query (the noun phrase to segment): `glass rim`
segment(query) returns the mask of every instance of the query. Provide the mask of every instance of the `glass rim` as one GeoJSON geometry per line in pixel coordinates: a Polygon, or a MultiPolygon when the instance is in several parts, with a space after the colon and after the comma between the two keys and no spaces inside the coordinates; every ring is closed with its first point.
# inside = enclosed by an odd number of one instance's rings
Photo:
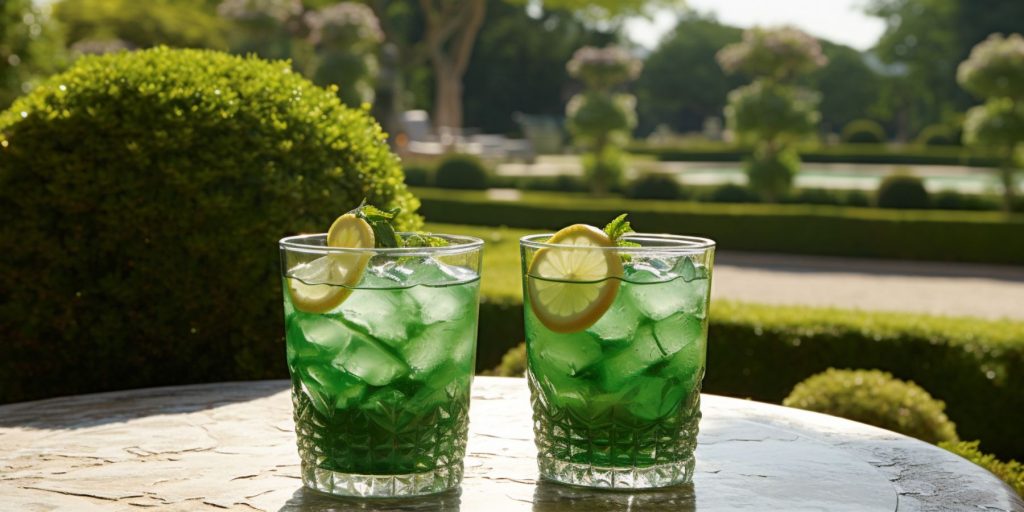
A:
{"type": "MultiPolygon", "coordinates": [[[[613,246],[609,247],[595,246],[587,246],[585,249],[634,253],[652,253],[705,251],[716,248],[716,242],[707,238],[692,236],[655,233],[630,233],[623,236],[623,240],[642,244],[638,247],[629,247],[613,246]],[[644,241],[661,243],[666,245],[643,245],[644,241]]],[[[581,246],[568,244],[548,243],[544,241],[552,237],[555,233],[542,233],[524,236],[520,240],[520,246],[535,249],[550,248],[573,249],[580,249],[581,246]]]]}
{"type": "MultiPolygon", "coordinates": [[[[329,246],[304,243],[313,240],[321,240],[326,241],[327,233],[295,235],[283,238],[279,241],[279,247],[284,250],[313,254],[362,254],[371,253],[398,256],[442,256],[463,254],[478,251],[483,247],[484,241],[478,237],[440,233],[429,233],[430,236],[439,237],[451,242],[451,245],[440,247],[361,248],[327,247],[329,246]]],[[[418,234],[411,232],[397,232],[399,236],[418,234]]]]}

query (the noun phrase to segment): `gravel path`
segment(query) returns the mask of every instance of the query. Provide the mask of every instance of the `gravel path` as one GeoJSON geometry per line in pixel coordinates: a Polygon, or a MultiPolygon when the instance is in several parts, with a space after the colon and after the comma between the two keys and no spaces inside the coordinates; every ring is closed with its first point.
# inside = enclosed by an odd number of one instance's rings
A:
{"type": "Polygon", "coordinates": [[[715,298],[772,304],[823,306],[868,310],[913,312],[927,314],[1024,320],[1024,267],[869,260],[788,255],[720,252],[716,257],[712,296],[715,298]]]}

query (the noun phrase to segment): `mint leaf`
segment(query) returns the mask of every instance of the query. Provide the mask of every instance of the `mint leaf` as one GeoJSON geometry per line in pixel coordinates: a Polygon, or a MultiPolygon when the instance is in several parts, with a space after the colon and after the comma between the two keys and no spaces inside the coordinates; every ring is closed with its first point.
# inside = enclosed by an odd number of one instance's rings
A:
{"type": "Polygon", "coordinates": [[[403,246],[409,248],[434,247],[445,247],[450,245],[448,241],[442,238],[431,235],[427,233],[418,233],[420,232],[407,235],[404,237],[403,246]]]}
{"type": "Polygon", "coordinates": [[[374,233],[375,241],[375,246],[379,248],[396,248],[401,246],[401,242],[392,225],[391,222],[400,212],[401,208],[394,208],[390,210],[382,210],[374,206],[367,204],[365,198],[362,203],[355,209],[349,212],[366,221],[370,226],[374,233]]]}
{"type": "Polygon", "coordinates": [[[620,240],[624,235],[634,232],[629,222],[626,218],[628,214],[624,213],[617,217],[604,228],[604,231],[610,239],[616,242],[619,246],[628,247],[635,247],[640,245],[631,242],[620,240]]]}

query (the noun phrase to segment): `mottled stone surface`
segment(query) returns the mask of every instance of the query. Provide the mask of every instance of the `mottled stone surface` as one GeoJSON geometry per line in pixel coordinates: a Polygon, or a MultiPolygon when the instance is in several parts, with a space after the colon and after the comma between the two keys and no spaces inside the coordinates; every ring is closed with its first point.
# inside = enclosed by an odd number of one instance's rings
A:
{"type": "Polygon", "coordinates": [[[965,460],[921,442],[875,428],[822,415],[753,402],[705,395],[694,485],[644,492],[597,492],[537,482],[526,382],[518,379],[477,378],[474,387],[466,478],[460,492],[410,500],[372,501],[324,497],[302,489],[286,381],[248,382],[154,389],[64,398],[0,407],[0,510],[47,511],[138,510],[146,506],[162,510],[269,510],[274,511],[391,510],[544,511],[659,510],[806,510],[849,511],[982,510],[1024,511],[1024,504],[1000,480],[965,460]]]}

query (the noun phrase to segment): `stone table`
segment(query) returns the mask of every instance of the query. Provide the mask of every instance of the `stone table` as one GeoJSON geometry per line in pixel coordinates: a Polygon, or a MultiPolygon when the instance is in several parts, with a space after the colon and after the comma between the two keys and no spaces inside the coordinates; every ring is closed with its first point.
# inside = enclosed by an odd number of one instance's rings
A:
{"type": "Polygon", "coordinates": [[[537,481],[527,388],[524,380],[479,377],[474,384],[466,476],[461,492],[408,500],[335,499],[304,490],[300,481],[287,381],[242,382],[153,389],[69,397],[0,407],[0,510],[47,511],[139,510],[148,506],[161,510],[267,510],[278,511],[381,510],[554,511],[649,510],[868,511],[961,510],[1024,511],[1024,503],[1001,481],[974,464],[922,442],[869,426],[819,414],[748,401],[705,395],[694,484],[659,490],[635,492],[585,490],[537,481]]]}

